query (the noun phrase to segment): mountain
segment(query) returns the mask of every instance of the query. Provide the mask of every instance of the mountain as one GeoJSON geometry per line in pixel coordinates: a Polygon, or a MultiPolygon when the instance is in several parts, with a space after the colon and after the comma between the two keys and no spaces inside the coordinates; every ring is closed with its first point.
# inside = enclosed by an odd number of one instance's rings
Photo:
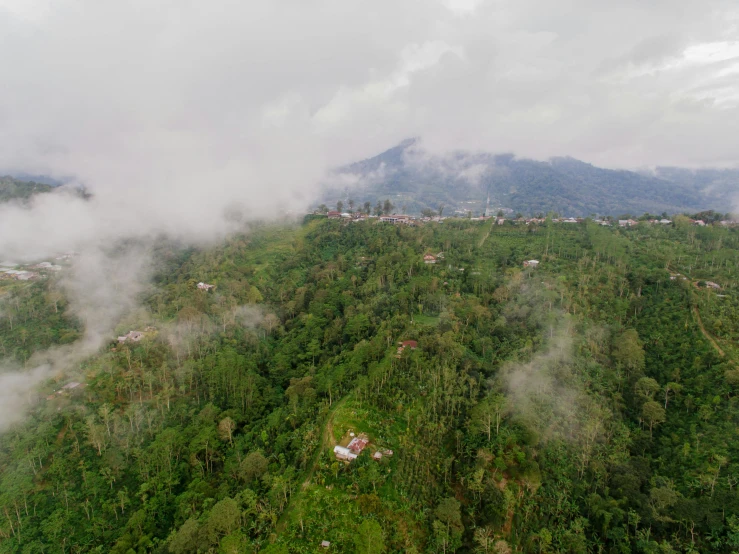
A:
{"type": "Polygon", "coordinates": [[[410,139],[378,155],[338,169],[332,184],[327,187],[322,200],[332,207],[337,200],[353,199],[357,205],[389,198],[397,210],[417,213],[426,208],[436,209],[441,205],[447,206],[446,213],[471,211],[478,214],[486,209],[488,194],[491,209],[505,208],[526,214],[552,211],[573,216],[595,214],[625,214],[692,212],[705,209],[725,210],[734,204],[734,191],[739,181],[739,170],[704,170],[694,171],[678,168],[659,168],[650,174],[632,171],[605,169],[568,157],[559,157],[544,161],[519,158],[512,154],[500,154],[457,152],[443,156],[430,155],[419,148],[417,140],[410,139]]]}
{"type": "Polygon", "coordinates": [[[30,181],[24,181],[8,176],[0,177],[0,203],[12,200],[17,200],[25,202],[32,196],[39,193],[51,192],[55,187],[50,184],[47,184],[30,181]]]}

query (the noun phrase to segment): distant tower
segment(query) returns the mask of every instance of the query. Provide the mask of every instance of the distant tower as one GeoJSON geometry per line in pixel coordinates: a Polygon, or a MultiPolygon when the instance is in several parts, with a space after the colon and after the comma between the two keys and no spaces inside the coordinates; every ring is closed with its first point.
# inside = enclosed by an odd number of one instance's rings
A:
{"type": "Polygon", "coordinates": [[[489,217],[491,216],[490,199],[490,195],[488,190],[487,204],[486,205],[485,213],[485,217],[489,217]]]}

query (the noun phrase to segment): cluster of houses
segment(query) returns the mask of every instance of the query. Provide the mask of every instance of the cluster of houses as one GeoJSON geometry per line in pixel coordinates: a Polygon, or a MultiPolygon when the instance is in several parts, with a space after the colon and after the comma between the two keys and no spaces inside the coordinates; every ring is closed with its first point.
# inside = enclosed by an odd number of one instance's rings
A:
{"type": "Polygon", "coordinates": [[[423,256],[423,260],[425,264],[435,264],[439,261],[444,259],[444,255],[443,252],[439,252],[438,254],[434,255],[430,254],[426,254],[423,256]]]}
{"type": "Polygon", "coordinates": [[[31,266],[29,267],[32,269],[44,270],[49,271],[58,271],[62,270],[62,266],[53,264],[45,261],[31,266]]]}
{"type": "Polygon", "coordinates": [[[346,446],[336,445],[334,448],[334,453],[336,458],[341,461],[350,462],[357,458],[369,443],[369,439],[367,435],[363,433],[356,435],[352,432],[350,432],[351,439],[346,446]]]}
{"type": "MultiPolygon", "coordinates": [[[[57,272],[63,269],[62,265],[57,265],[47,261],[42,262],[20,268],[17,264],[10,262],[0,262],[0,279],[23,281],[30,281],[45,277],[45,273],[50,272],[57,272]]],[[[56,258],[58,260],[67,260],[76,254],[72,253],[56,258]]]]}
{"type": "MultiPolygon", "coordinates": [[[[349,430],[348,435],[349,440],[347,446],[342,446],[338,443],[334,448],[334,454],[337,460],[346,462],[350,462],[357,458],[361,453],[370,443],[369,437],[364,433],[356,434],[349,430]]],[[[392,450],[386,449],[378,449],[373,453],[372,458],[377,461],[381,460],[385,456],[389,457],[394,454],[392,450]]]]}
{"type": "Polygon", "coordinates": [[[403,214],[396,214],[379,216],[355,212],[351,213],[334,211],[330,211],[326,214],[329,219],[339,219],[350,222],[373,220],[389,223],[411,225],[415,225],[417,221],[429,221],[433,220],[440,221],[445,218],[418,218],[403,214]]]}
{"type": "MultiPolygon", "coordinates": [[[[704,287],[715,290],[721,290],[722,288],[719,284],[712,281],[698,281],[694,281],[693,285],[697,288],[700,288],[700,283],[702,282],[704,287]]],[[[683,281],[687,281],[689,279],[679,273],[670,273],[670,280],[675,280],[679,279],[683,281]]]]}
{"type": "Polygon", "coordinates": [[[38,279],[40,277],[39,273],[25,270],[5,269],[0,269],[0,279],[12,279],[20,281],[26,281],[38,279]]]}
{"type": "MultiPolygon", "coordinates": [[[[545,223],[546,219],[542,218],[525,218],[507,219],[503,217],[496,217],[495,221],[497,225],[503,225],[508,221],[515,224],[536,225],[545,223]]],[[[559,222],[562,220],[553,220],[554,221],[559,222]]],[[[578,222],[571,218],[573,222],[578,222]]],[[[569,222],[569,218],[567,221],[569,222]]]]}
{"type": "MultiPolygon", "coordinates": [[[[380,216],[357,212],[348,212],[330,211],[326,214],[329,219],[341,219],[347,221],[355,221],[376,220],[389,223],[414,225],[418,222],[441,222],[448,218],[440,216],[431,216],[417,217],[401,214],[384,215],[380,216]]],[[[464,212],[459,209],[454,217],[463,217],[472,221],[486,221],[493,218],[496,224],[501,225],[506,223],[520,225],[540,225],[546,223],[546,218],[536,217],[521,217],[515,218],[496,216],[491,215],[490,210],[486,210],[485,214],[478,217],[464,217],[464,212]]],[[[586,218],[578,217],[561,217],[552,219],[552,223],[583,223],[586,218]]],[[[629,227],[637,225],[639,221],[632,219],[617,220],[618,227],[629,227]]],[[[673,221],[666,218],[645,220],[650,224],[670,225],[673,221]]],[[[594,218],[593,223],[605,226],[610,226],[615,222],[602,218],[594,218]]],[[[723,226],[731,226],[739,224],[739,221],[724,220],[717,223],[723,226]]],[[[705,226],[708,224],[703,220],[689,219],[690,223],[697,226],[705,226]]],[[[513,212],[509,208],[505,212],[513,212]]]]}

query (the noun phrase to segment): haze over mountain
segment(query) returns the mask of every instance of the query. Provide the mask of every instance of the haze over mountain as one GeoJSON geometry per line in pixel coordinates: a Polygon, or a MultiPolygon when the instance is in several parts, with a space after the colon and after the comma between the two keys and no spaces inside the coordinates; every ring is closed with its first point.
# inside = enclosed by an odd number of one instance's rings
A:
{"type": "Polygon", "coordinates": [[[601,168],[570,157],[555,157],[543,162],[507,154],[459,151],[440,155],[427,152],[418,140],[409,139],[378,155],[343,167],[336,171],[322,198],[331,207],[339,198],[345,201],[350,197],[359,205],[369,200],[373,205],[377,199],[390,198],[397,210],[417,213],[426,208],[438,209],[441,204],[447,207],[447,214],[455,211],[480,213],[485,211],[489,194],[491,209],[506,208],[526,214],[551,211],[574,216],[597,214],[609,215],[696,211],[707,209],[726,211],[736,200],[739,170],[721,169],[692,170],[683,168],[661,167],[651,171],[632,171],[601,168]]]}

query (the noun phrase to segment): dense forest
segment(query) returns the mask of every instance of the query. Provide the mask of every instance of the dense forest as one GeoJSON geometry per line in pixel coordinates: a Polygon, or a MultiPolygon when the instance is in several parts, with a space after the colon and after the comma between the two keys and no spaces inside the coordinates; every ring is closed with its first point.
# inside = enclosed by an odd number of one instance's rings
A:
{"type": "MultiPolygon", "coordinates": [[[[229,553],[355,552],[610,553],[739,552],[739,443],[736,436],[739,419],[739,302],[737,284],[739,233],[736,228],[694,227],[684,217],[669,226],[641,224],[627,230],[584,224],[501,225],[463,219],[409,226],[367,221],[351,224],[310,215],[300,226],[257,226],[217,247],[198,249],[159,245],[160,264],[152,286],[140,299],[143,306],[116,331],[142,330],[142,340],[111,343],[76,369],[83,385],[55,393],[66,381],[49,382],[26,420],[0,437],[0,552],[229,553]],[[369,438],[369,445],[349,464],[334,458],[333,446],[352,434],[369,438]],[[198,282],[216,285],[200,291],[198,282]]],[[[0,353],[22,365],[34,351],[76,340],[82,330],[54,277],[38,283],[1,282],[0,353]]]]}
{"type": "Polygon", "coordinates": [[[0,203],[12,200],[27,202],[34,194],[49,192],[55,188],[52,185],[20,180],[8,176],[0,177],[0,203]]]}

